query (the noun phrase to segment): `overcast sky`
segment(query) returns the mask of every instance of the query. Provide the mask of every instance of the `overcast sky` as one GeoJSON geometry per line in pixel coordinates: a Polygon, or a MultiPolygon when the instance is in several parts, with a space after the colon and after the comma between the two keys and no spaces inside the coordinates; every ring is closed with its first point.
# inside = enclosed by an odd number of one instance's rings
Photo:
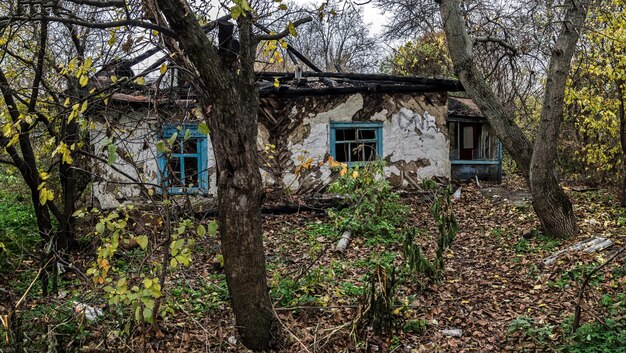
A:
{"type": "MultiPolygon", "coordinates": [[[[384,16],[379,9],[370,2],[360,6],[363,8],[363,12],[364,22],[369,25],[371,34],[379,34],[383,31],[383,27],[386,23],[388,16],[384,16]]],[[[320,5],[322,1],[320,0],[291,0],[300,4],[312,4],[320,5]]]]}

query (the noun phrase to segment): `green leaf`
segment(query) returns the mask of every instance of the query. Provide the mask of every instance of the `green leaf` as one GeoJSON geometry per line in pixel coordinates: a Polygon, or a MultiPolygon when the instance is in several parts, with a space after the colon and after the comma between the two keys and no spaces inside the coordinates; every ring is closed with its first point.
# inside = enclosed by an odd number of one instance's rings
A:
{"type": "Polygon", "coordinates": [[[115,163],[117,156],[116,152],[117,148],[117,145],[113,144],[109,144],[107,147],[108,153],[108,157],[107,162],[110,166],[111,165],[114,163],[115,163]]]}
{"type": "Polygon", "coordinates": [[[165,142],[166,141],[160,140],[156,142],[156,147],[158,152],[163,153],[172,151],[170,149],[166,147],[165,142]]]}
{"type": "Polygon", "coordinates": [[[231,17],[236,20],[237,19],[242,15],[242,8],[239,6],[233,6],[231,9],[231,17]]]}
{"type": "Polygon", "coordinates": [[[190,138],[191,134],[191,130],[187,129],[186,128],[185,133],[183,139],[185,141],[186,141],[190,138]]]}
{"type": "Polygon", "coordinates": [[[145,288],[150,288],[152,286],[153,282],[151,279],[145,278],[142,282],[145,288]]]}
{"type": "Polygon", "coordinates": [[[203,225],[199,224],[197,228],[197,232],[198,236],[202,237],[206,235],[206,229],[203,225]]]}
{"type": "Polygon", "coordinates": [[[251,6],[247,0],[242,0],[241,2],[241,6],[244,11],[252,11],[252,7],[251,6]]]}
{"type": "Polygon", "coordinates": [[[288,25],[288,30],[291,36],[297,36],[297,33],[295,25],[291,22],[289,22],[288,25]]]}
{"type": "Polygon", "coordinates": [[[144,250],[147,248],[148,244],[148,238],[146,235],[142,235],[135,238],[135,240],[140,247],[140,248],[144,250]]]}
{"type": "Polygon", "coordinates": [[[178,132],[175,133],[171,136],[169,137],[167,141],[170,146],[171,146],[175,143],[177,138],[178,138],[178,132]]]}
{"type": "Polygon", "coordinates": [[[212,221],[212,222],[208,224],[207,230],[209,235],[214,236],[217,234],[218,230],[218,226],[216,221],[212,221]]]}
{"type": "Polygon", "coordinates": [[[153,309],[151,308],[145,307],[143,310],[143,318],[144,318],[146,322],[151,323],[149,324],[153,323],[153,309]]]}
{"type": "Polygon", "coordinates": [[[98,233],[103,234],[105,230],[105,226],[104,223],[100,223],[102,222],[96,224],[95,228],[98,233]]]}
{"type": "Polygon", "coordinates": [[[210,129],[208,127],[206,123],[200,123],[198,126],[198,131],[200,134],[207,135],[210,133],[210,129]]]}

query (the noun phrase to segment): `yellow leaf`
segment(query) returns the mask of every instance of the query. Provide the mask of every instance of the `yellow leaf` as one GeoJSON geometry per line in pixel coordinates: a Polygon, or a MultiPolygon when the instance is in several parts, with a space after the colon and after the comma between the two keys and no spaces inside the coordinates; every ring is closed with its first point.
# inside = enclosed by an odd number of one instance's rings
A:
{"type": "Polygon", "coordinates": [[[273,86],[278,88],[280,85],[280,83],[277,77],[275,77],[274,80],[273,86]]]}
{"type": "Polygon", "coordinates": [[[145,78],[143,76],[139,76],[141,77],[138,77],[135,81],[136,84],[140,85],[144,85],[145,83],[145,78]]]}
{"type": "Polygon", "coordinates": [[[291,35],[295,37],[296,35],[297,37],[297,33],[295,25],[291,22],[289,22],[288,25],[288,30],[290,34],[291,35]]]}
{"type": "Polygon", "coordinates": [[[168,69],[168,68],[166,63],[164,63],[161,65],[159,70],[162,75],[166,73],[168,69]]]}
{"type": "Polygon", "coordinates": [[[81,75],[79,81],[81,87],[85,87],[87,85],[88,81],[88,76],[84,75],[81,75]]]}
{"type": "Polygon", "coordinates": [[[88,105],[88,101],[84,101],[81,106],[80,113],[84,113],[87,109],[88,105]]]}

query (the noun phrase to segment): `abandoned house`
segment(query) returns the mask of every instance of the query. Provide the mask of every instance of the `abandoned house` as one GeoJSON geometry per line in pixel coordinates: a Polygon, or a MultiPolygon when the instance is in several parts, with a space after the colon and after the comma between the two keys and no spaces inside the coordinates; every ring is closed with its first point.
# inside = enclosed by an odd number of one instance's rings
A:
{"type": "MultiPolygon", "coordinates": [[[[265,189],[299,194],[322,192],[337,174],[326,162],[331,158],[352,166],[380,159],[386,162],[385,175],[395,188],[416,188],[424,178],[474,178],[499,180],[501,173],[501,147],[493,132],[473,102],[469,99],[448,97],[448,92],[461,91],[463,87],[455,80],[338,73],[303,72],[298,75],[286,73],[259,73],[260,103],[257,145],[265,189]],[[281,84],[274,87],[275,77],[281,84]]],[[[133,180],[139,180],[161,191],[164,186],[171,194],[215,195],[217,171],[210,140],[190,89],[177,88],[158,95],[139,90],[115,93],[99,112],[91,138],[94,151],[102,159],[92,167],[99,177],[93,184],[94,196],[102,207],[109,208],[142,198],[141,189],[133,180]],[[158,145],[169,139],[173,146],[166,152],[158,145]]]]}

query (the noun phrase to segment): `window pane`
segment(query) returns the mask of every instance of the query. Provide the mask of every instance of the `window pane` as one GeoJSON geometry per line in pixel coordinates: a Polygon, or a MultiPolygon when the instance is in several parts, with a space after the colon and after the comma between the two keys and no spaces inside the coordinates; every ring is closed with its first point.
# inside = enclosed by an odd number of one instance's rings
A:
{"type": "Polygon", "coordinates": [[[336,141],[354,141],[355,139],[356,133],[356,129],[337,129],[336,132],[336,141]]]}
{"type": "Polygon", "coordinates": [[[182,187],[181,176],[181,163],[180,158],[172,158],[167,161],[166,170],[168,186],[173,187],[182,187]]]}
{"type": "Polygon", "coordinates": [[[183,142],[183,153],[186,154],[197,154],[198,150],[198,144],[199,140],[191,138],[183,142]]]}
{"type": "Polygon", "coordinates": [[[343,143],[337,143],[335,147],[335,160],[339,162],[349,162],[348,158],[349,154],[349,144],[343,143]]]}
{"type": "Polygon", "coordinates": [[[364,139],[371,140],[375,140],[376,138],[376,133],[374,129],[359,129],[358,132],[358,139],[361,140],[366,140],[364,139]]]}
{"type": "Polygon", "coordinates": [[[470,149],[474,148],[474,143],[473,139],[474,131],[473,126],[464,126],[463,129],[463,148],[466,149],[470,149]]]}
{"type": "Polygon", "coordinates": [[[372,161],[376,160],[377,156],[376,149],[376,143],[364,143],[362,146],[363,151],[362,156],[363,154],[363,161],[372,161]]]}
{"type": "Polygon", "coordinates": [[[450,144],[450,160],[454,160],[459,159],[458,141],[459,137],[458,135],[459,131],[458,130],[458,126],[456,122],[450,122],[448,128],[450,144]]]}
{"type": "Polygon", "coordinates": [[[198,187],[198,161],[197,157],[184,157],[185,187],[198,187]]]}
{"type": "Polygon", "coordinates": [[[353,162],[359,161],[363,161],[363,150],[362,145],[354,143],[350,143],[350,161],[353,162]]]}
{"type": "Polygon", "coordinates": [[[482,131],[482,153],[481,158],[489,160],[498,160],[498,141],[495,135],[495,131],[488,125],[484,123],[482,131]]]}

